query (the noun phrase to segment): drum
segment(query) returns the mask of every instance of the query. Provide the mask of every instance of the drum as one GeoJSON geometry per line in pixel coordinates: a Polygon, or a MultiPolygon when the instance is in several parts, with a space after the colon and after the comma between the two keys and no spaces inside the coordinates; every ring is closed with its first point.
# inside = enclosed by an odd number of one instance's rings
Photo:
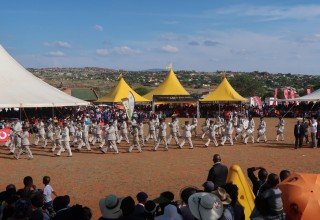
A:
{"type": "Polygon", "coordinates": [[[203,127],[202,130],[203,134],[204,133],[208,130],[208,127],[203,127]]]}
{"type": "Polygon", "coordinates": [[[259,129],[258,132],[258,134],[259,136],[263,136],[265,132],[263,129],[259,129]]]}
{"type": "Polygon", "coordinates": [[[280,127],[278,127],[277,132],[277,134],[279,134],[283,133],[283,129],[280,127]]]}
{"type": "Polygon", "coordinates": [[[246,134],[249,135],[251,135],[253,133],[252,129],[248,129],[247,131],[246,129],[246,134]]]}
{"type": "Polygon", "coordinates": [[[246,129],[249,127],[249,120],[245,119],[243,121],[243,128],[246,129]]]}
{"type": "Polygon", "coordinates": [[[236,127],[236,133],[238,134],[242,133],[242,129],[238,127],[237,129],[236,127]]]}

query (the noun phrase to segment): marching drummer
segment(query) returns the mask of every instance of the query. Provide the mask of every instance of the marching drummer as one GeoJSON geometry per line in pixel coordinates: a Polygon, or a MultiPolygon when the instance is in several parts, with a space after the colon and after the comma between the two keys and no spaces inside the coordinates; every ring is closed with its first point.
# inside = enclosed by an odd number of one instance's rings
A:
{"type": "Polygon", "coordinates": [[[232,122],[231,122],[229,117],[226,117],[224,127],[223,125],[224,129],[223,128],[224,132],[222,134],[221,145],[224,146],[224,145],[227,140],[229,141],[232,146],[233,144],[233,140],[232,136],[233,130],[233,126],[232,122]]]}
{"type": "Polygon", "coordinates": [[[263,117],[260,117],[260,121],[258,129],[258,133],[257,140],[256,140],[258,144],[261,136],[262,137],[264,138],[264,142],[267,142],[266,131],[266,122],[265,122],[263,117]]]}
{"type": "Polygon", "coordinates": [[[243,131],[244,125],[244,121],[248,121],[246,120],[244,120],[240,114],[238,117],[237,116],[235,120],[234,118],[234,125],[236,134],[235,135],[234,139],[236,142],[239,137],[243,138],[243,131]]]}
{"type": "Polygon", "coordinates": [[[285,122],[282,116],[279,117],[279,122],[277,126],[275,127],[279,128],[277,130],[276,140],[277,142],[280,135],[282,139],[280,140],[284,141],[284,130],[285,122]]]}
{"type": "Polygon", "coordinates": [[[205,139],[204,138],[206,134],[207,132],[208,134],[208,130],[210,125],[210,118],[206,118],[206,119],[203,125],[202,126],[202,133],[203,131],[201,138],[201,139],[205,139]]]}
{"type": "Polygon", "coordinates": [[[249,116],[249,118],[248,127],[247,127],[245,136],[244,140],[244,144],[247,144],[247,142],[249,138],[250,136],[251,138],[252,143],[254,143],[254,131],[253,133],[255,125],[253,118],[251,117],[253,116],[249,116]]]}

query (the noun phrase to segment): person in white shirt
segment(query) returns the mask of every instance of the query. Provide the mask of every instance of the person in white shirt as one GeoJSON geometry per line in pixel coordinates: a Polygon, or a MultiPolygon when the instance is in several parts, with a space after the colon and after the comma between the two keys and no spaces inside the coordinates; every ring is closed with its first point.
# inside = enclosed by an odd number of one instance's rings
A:
{"type": "Polygon", "coordinates": [[[217,130],[219,126],[216,124],[215,124],[213,120],[210,120],[209,132],[208,136],[209,136],[207,143],[206,141],[205,147],[208,147],[211,141],[215,144],[216,148],[218,145],[218,143],[215,136],[216,134],[216,130],[217,130]]]}
{"type": "Polygon", "coordinates": [[[197,130],[198,120],[195,115],[192,120],[191,125],[195,127],[191,130],[194,132],[196,138],[198,134],[197,130]]]}
{"type": "Polygon", "coordinates": [[[161,141],[163,141],[164,147],[167,152],[168,149],[166,135],[166,129],[167,127],[165,122],[163,118],[162,117],[159,121],[159,125],[157,127],[159,130],[157,142],[156,142],[153,150],[156,151],[158,148],[161,141]]]}
{"type": "Polygon", "coordinates": [[[312,143],[311,143],[313,148],[317,148],[317,128],[318,124],[316,119],[314,118],[313,117],[311,121],[310,119],[311,135],[311,139],[312,143]]]}
{"type": "Polygon", "coordinates": [[[169,123],[170,130],[170,134],[169,137],[167,141],[167,145],[170,145],[172,139],[174,139],[176,143],[176,145],[179,145],[178,134],[178,122],[175,117],[172,117],[172,121],[173,122],[169,123]]]}
{"type": "Polygon", "coordinates": [[[18,134],[19,138],[21,138],[21,147],[18,153],[14,158],[18,160],[21,154],[25,152],[28,154],[28,160],[32,160],[33,158],[33,156],[29,146],[30,144],[29,139],[29,135],[28,128],[24,127],[23,128],[23,132],[18,134]]]}
{"type": "Polygon", "coordinates": [[[183,138],[178,148],[182,149],[182,148],[184,145],[186,141],[186,139],[189,143],[190,149],[193,149],[193,144],[191,138],[192,134],[191,136],[191,131],[193,128],[194,127],[189,124],[189,121],[185,121],[185,126],[183,128],[183,138]]]}
{"type": "Polygon", "coordinates": [[[233,125],[231,121],[230,122],[230,118],[226,118],[224,126],[224,132],[222,133],[223,137],[222,135],[222,140],[221,145],[223,146],[227,140],[229,141],[232,146],[233,144],[233,140],[232,136],[233,130],[233,125]]]}
{"type": "Polygon", "coordinates": [[[63,122],[63,127],[61,131],[61,146],[57,154],[56,155],[56,156],[60,156],[62,151],[65,149],[68,153],[67,157],[72,157],[72,154],[69,142],[70,140],[69,134],[69,130],[67,122],[65,122],[67,121],[63,122]]]}
{"type": "Polygon", "coordinates": [[[251,137],[251,141],[253,145],[254,141],[254,132],[255,124],[253,119],[252,116],[249,116],[248,128],[246,129],[246,133],[244,139],[244,144],[247,144],[248,139],[251,137]]]}
{"type": "Polygon", "coordinates": [[[279,122],[277,126],[275,127],[279,128],[277,130],[276,140],[277,142],[280,135],[282,139],[280,140],[284,141],[284,130],[285,122],[282,116],[279,117],[279,122]]]}
{"type": "Polygon", "coordinates": [[[37,126],[38,130],[38,135],[37,135],[34,143],[34,147],[35,145],[36,147],[41,139],[43,143],[43,147],[45,147],[44,143],[45,144],[46,137],[45,139],[45,125],[42,119],[41,118],[37,126]]]}
{"type": "Polygon", "coordinates": [[[48,210],[50,214],[53,212],[53,200],[51,196],[53,194],[56,198],[57,196],[57,194],[49,184],[51,179],[50,178],[49,176],[44,176],[43,179],[43,183],[45,186],[43,190],[44,200],[44,208],[48,210]]]}
{"type": "Polygon", "coordinates": [[[265,122],[263,117],[260,117],[260,121],[258,129],[258,133],[257,140],[256,140],[258,144],[260,140],[260,137],[263,137],[264,138],[264,142],[267,142],[266,131],[266,122],[265,122]]]}

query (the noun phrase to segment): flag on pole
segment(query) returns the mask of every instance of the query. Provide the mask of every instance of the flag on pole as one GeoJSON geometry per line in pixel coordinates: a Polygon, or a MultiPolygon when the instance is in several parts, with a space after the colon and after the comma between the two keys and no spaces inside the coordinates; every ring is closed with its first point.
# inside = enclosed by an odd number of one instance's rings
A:
{"type": "Polygon", "coordinates": [[[278,88],[275,88],[274,96],[273,105],[274,106],[276,106],[276,101],[278,93],[278,88]]]}
{"type": "Polygon", "coordinates": [[[167,70],[172,70],[172,63],[171,63],[167,66],[166,67],[167,70]]]}
{"type": "Polygon", "coordinates": [[[132,92],[129,91],[128,100],[129,98],[129,106],[130,120],[132,120],[132,118],[135,106],[135,99],[132,93],[132,92]]]}
{"type": "MultiPolygon", "coordinates": [[[[288,88],[285,88],[284,91],[284,95],[285,99],[288,99],[288,88]]],[[[285,105],[288,106],[288,101],[287,102],[286,100],[285,105]]]]}
{"type": "Polygon", "coordinates": [[[307,95],[311,94],[311,89],[307,89],[306,92],[307,90],[307,95]]]}

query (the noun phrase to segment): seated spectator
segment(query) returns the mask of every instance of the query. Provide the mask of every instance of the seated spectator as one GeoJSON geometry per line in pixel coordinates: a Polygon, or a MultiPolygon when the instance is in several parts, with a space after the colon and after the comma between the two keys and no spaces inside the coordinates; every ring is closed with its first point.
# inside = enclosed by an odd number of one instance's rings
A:
{"type": "Polygon", "coordinates": [[[237,185],[234,184],[230,182],[225,185],[225,188],[226,192],[230,195],[232,202],[231,200],[230,207],[231,205],[234,211],[234,220],[245,220],[245,216],[244,209],[241,205],[238,204],[238,189],[237,185]]]}
{"type": "Polygon", "coordinates": [[[33,184],[33,180],[31,176],[26,176],[25,178],[24,176],[23,185],[24,183],[24,188],[18,190],[17,193],[21,198],[26,198],[30,199],[31,195],[34,190],[36,190],[36,186],[33,184]]]}
{"type": "Polygon", "coordinates": [[[5,220],[12,216],[14,211],[15,203],[19,200],[19,196],[17,194],[13,193],[8,193],[6,196],[1,208],[2,210],[1,216],[2,216],[1,220],[5,220]]]}
{"type": "Polygon", "coordinates": [[[196,188],[191,187],[187,187],[181,191],[181,195],[180,196],[183,202],[183,203],[180,208],[181,213],[183,218],[183,220],[194,220],[194,218],[191,212],[188,204],[188,200],[190,196],[198,191],[196,188]]]}
{"type": "Polygon", "coordinates": [[[277,187],[277,184],[279,184],[279,177],[277,174],[271,173],[268,177],[266,184],[264,184],[263,188],[257,197],[255,201],[255,204],[256,208],[261,216],[268,218],[277,219],[281,220],[284,219],[284,213],[282,200],[281,196],[282,194],[281,190],[277,187]]]}
{"type": "Polygon", "coordinates": [[[14,208],[13,212],[12,217],[10,217],[6,220],[29,220],[29,217],[32,211],[32,205],[29,199],[25,199],[24,198],[17,200],[14,206],[14,208]]]}
{"type": "Polygon", "coordinates": [[[178,210],[176,206],[171,204],[168,204],[168,205],[164,207],[164,214],[159,216],[155,217],[155,220],[183,220],[182,216],[178,213],[178,210]]]}
{"type": "Polygon", "coordinates": [[[100,199],[99,204],[100,210],[102,215],[99,219],[99,220],[103,220],[118,219],[121,217],[122,217],[122,210],[120,209],[121,201],[122,203],[122,198],[120,198],[115,195],[111,194],[104,198],[100,199]]]}
{"type": "Polygon", "coordinates": [[[253,187],[253,192],[256,197],[258,193],[261,186],[266,182],[268,175],[268,174],[267,170],[262,167],[252,167],[247,169],[247,174],[252,183],[253,187]],[[258,175],[258,179],[254,173],[253,172],[257,170],[259,170],[258,175]]]}
{"type": "Polygon", "coordinates": [[[136,197],[138,201],[138,203],[135,207],[135,211],[134,212],[135,216],[139,216],[143,218],[145,218],[146,213],[145,210],[145,204],[147,200],[148,196],[145,192],[139,192],[136,197]]]}
{"type": "Polygon", "coordinates": [[[192,214],[197,220],[219,220],[223,213],[223,205],[219,197],[214,194],[205,192],[200,192],[194,194],[189,197],[188,202],[189,207],[192,214]]]}
{"type": "MultiPolygon", "coordinates": [[[[92,218],[92,214],[91,210],[87,207],[83,207],[82,205],[77,204],[73,206],[68,210],[69,214],[68,220],[90,220],[92,218]]],[[[65,220],[67,220],[66,218],[65,220]]]]}
{"type": "Polygon", "coordinates": [[[42,208],[44,204],[44,197],[43,192],[44,191],[40,190],[32,193],[31,198],[32,208],[32,212],[30,216],[30,220],[50,220],[50,215],[47,209],[42,209],[42,208]]]}
{"type": "Polygon", "coordinates": [[[150,200],[146,202],[145,205],[146,216],[146,220],[154,220],[156,209],[157,205],[156,207],[156,203],[155,203],[151,200],[150,200]]]}
{"type": "Polygon", "coordinates": [[[120,208],[122,210],[122,214],[123,216],[118,219],[121,220],[143,220],[146,218],[142,217],[139,217],[134,215],[135,207],[135,203],[132,197],[130,196],[128,196],[123,199],[121,203],[120,208]]]}
{"type": "Polygon", "coordinates": [[[232,206],[230,205],[232,201],[231,197],[230,196],[225,190],[224,188],[218,187],[218,189],[213,192],[212,193],[218,196],[220,199],[223,205],[223,210],[222,219],[234,219],[234,210],[232,206]]]}
{"type": "Polygon", "coordinates": [[[288,170],[282,170],[280,173],[280,180],[281,182],[285,180],[286,178],[290,176],[291,172],[288,170]]]}
{"type": "Polygon", "coordinates": [[[164,191],[166,192],[162,192],[159,197],[153,200],[156,204],[159,204],[156,209],[156,216],[162,215],[164,213],[164,209],[166,205],[173,203],[174,198],[174,194],[173,193],[169,191],[164,191]]]}
{"type": "Polygon", "coordinates": [[[209,193],[213,191],[214,191],[215,187],[214,183],[211,181],[208,181],[204,182],[202,186],[204,187],[204,192],[209,192],[209,193]]]}
{"type": "Polygon", "coordinates": [[[69,210],[70,197],[67,195],[63,196],[57,196],[53,201],[53,209],[55,213],[55,217],[54,215],[53,220],[57,220],[64,219],[69,216],[68,208],[69,210]]]}

